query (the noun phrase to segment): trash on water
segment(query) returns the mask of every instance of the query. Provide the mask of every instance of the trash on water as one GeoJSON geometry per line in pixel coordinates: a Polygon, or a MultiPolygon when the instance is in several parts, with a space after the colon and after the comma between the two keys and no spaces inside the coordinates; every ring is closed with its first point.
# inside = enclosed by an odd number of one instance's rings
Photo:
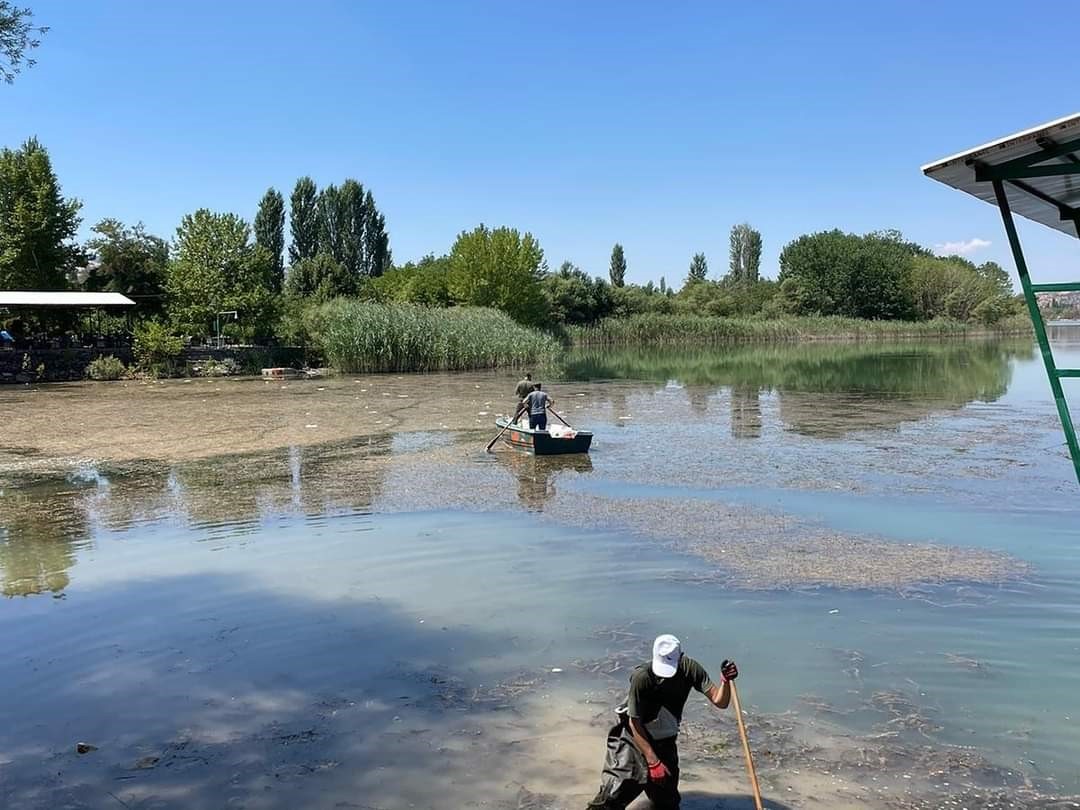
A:
{"type": "Polygon", "coordinates": [[[84,754],[92,752],[98,750],[98,747],[88,743],[84,742],[76,742],[76,752],[79,754],[84,754]]]}
{"type": "Polygon", "coordinates": [[[557,673],[555,674],[561,673],[563,672],[563,668],[555,667],[551,669],[552,674],[553,673],[557,673]]]}
{"type": "Polygon", "coordinates": [[[306,423],[305,428],[311,429],[316,428],[319,426],[316,424],[307,424],[306,423]]]}
{"type": "Polygon", "coordinates": [[[837,609],[833,609],[829,611],[830,616],[831,615],[838,614],[840,611],[837,609]]]}

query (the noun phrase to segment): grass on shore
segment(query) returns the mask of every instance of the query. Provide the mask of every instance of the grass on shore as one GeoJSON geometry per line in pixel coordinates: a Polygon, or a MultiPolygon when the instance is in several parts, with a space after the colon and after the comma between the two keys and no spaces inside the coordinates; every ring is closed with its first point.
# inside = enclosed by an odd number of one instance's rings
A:
{"type": "Polygon", "coordinates": [[[537,365],[551,361],[558,353],[559,345],[555,339],[539,331],[522,326],[505,314],[493,309],[469,307],[438,309],[405,304],[380,304],[344,299],[339,299],[308,308],[304,315],[305,326],[315,346],[334,369],[346,373],[389,372],[419,372],[491,368],[499,366],[537,365]]]}
{"type": "Polygon", "coordinates": [[[996,334],[1031,334],[1031,327],[1026,318],[1011,318],[993,327],[942,319],[921,322],[901,321],[875,321],[836,317],[802,317],[788,316],[766,319],[754,317],[723,317],[665,314],[642,314],[623,318],[608,318],[592,326],[568,328],[572,343],[581,346],[643,345],[677,345],[746,342],[794,342],[808,340],[874,340],[955,337],[996,334]]]}

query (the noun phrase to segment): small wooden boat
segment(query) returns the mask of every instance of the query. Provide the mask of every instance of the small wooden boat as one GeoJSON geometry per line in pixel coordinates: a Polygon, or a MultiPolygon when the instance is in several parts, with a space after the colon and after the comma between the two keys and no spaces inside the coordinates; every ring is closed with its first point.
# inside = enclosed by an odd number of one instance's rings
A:
{"type": "MultiPolygon", "coordinates": [[[[501,435],[503,442],[513,447],[527,451],[539,456],[588,453],[593,436],[591,432],[565,429],[565,434],[559,435],[562,431],[556,430],[552,433],[545,431],[535,430],[515,424],[506,429],[501,435]]],[[[509,421],[505,416],[496,420],[496,426],[501,430],[508,427],[509,421]]]]}

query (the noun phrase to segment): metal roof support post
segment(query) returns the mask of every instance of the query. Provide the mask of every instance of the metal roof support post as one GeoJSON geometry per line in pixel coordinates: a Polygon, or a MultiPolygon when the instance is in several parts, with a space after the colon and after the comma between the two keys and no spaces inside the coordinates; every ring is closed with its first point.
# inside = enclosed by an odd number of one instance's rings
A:
{"type": "Polygon", "coordinates": [[[1080,481],[1080,448],[1060,380],[1044,323],[1032,285],[1005,188],[1001,180],[993,180],[993,187],[1030,315],[1043,359],[1078,481],[1080,481]]]}

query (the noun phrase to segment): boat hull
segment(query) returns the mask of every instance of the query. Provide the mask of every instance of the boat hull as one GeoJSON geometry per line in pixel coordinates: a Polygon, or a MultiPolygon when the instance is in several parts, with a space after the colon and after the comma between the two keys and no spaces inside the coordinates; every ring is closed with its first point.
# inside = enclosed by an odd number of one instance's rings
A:
{"type": "MultiPolygon", "coordinates": [[[[509,446],[532,453],[538,456],[584,454],[589,452],[593,435],[590,431],[578,431],[573,438],[555,438],[545,431],[537,431],[515,425],[502,432],[502,441],[509,446]]],[[[508,419],[501,418],[496,421],[496,426],[501,430],[508,425],[508,419]]]]}

